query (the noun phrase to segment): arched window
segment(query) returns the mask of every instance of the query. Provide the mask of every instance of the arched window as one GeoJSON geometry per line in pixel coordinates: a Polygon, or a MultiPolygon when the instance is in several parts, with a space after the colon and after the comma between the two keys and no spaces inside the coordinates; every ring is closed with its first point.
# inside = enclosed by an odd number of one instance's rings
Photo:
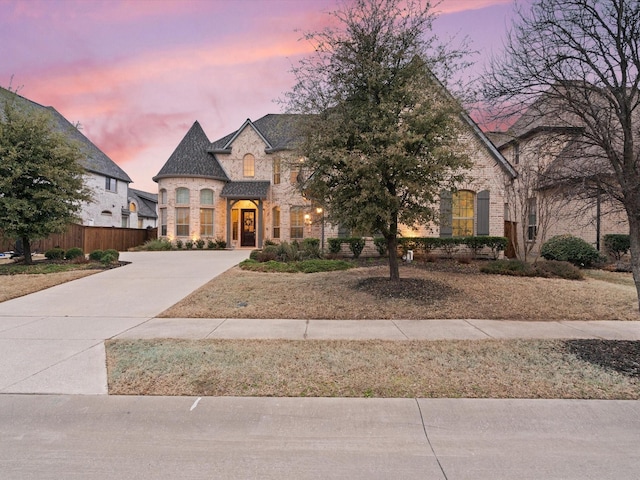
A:
{"type": "Polygon", "coordinates": [[[243,159],[243,177],[255,177],[255,157],[251,154],[246,154],[243,159]]]}
{"type": "Polygon", "coordinates": [[[134,202],[130,202],[129,207],[129,211],[133,213],[135,213],[137,210],[136,204],[134,202]]]}
{"type": "Polygon", "coordinates": [[[452,220],[453,236],[470,236],[474,235],[474,212],[475,196],[474,192],[462,190],[453,194],[452,203],[452,220]]]}
{"type": "Polygon", "coordinates": [[[203,205],[213,205],[214,201],[213,190],[209,189],[202,189],[200,192],[200,204],[203,205]]]}
{"type": "Polygon", "coordinates": [[[190,198],[190,194],[189,189],[185,188],[180,188],[176,189],[176,204],[184,205],[185,204],[189,204],[190,198]]]}

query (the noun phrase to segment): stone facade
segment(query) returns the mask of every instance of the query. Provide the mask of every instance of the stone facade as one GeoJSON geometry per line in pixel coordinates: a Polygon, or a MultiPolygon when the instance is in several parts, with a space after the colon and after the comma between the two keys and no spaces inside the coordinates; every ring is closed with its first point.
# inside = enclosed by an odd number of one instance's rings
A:
{"type": "Polygon", "coordinates": [[[123,226],[123,211],[127,212],[129,208],[128,195],[128,186],[127,182],[112,179],[110,185],[114,185],[111,190],[106,190],[106,177],[95,173],[88,172],[85,176],[85,184],[92,191],[93,199],[92,203],[83,203],[80,215],[82,224],[88,226],[119,227],[123,226]]]}
{"type": "MultiPolygon", "coordinates": [[[[158,182],[159,236],[173,240],[224,239],[231,248],[260,248],[265,240],[282,241],[300,240],[307,237],[320,238],[327,246],[327,238],[338,237],[338,227],[325,222],[323,213],[302,196],[296,187],[298,174],[301,163],[290,148],[274,148],[268,132],[269,128],[281,137],[283,132],[273,126],[278,116],[266,116],[253,123],[248,120],[236,133],[210,144],[197,121],[154,180],[158,182]],[[214,228],[212,235],[205,235],[201,228],[201,208],[213,208],[214,228]],[[199,198],[203,190],[213,190],[213,205],[202,206],[199,198]],[[177,190],[182,188],[189,190],[189,203],[182,205],[176,203],[177,190]],[[178,226],[177,215],[185,213],[180,208],[188,208],[188,227],[183,223],[178,226]],[[255,238],[246,236],[246,227],[255,224],[255,238]],[[242,187],[254,193],[241,194],[242,187]]],[[[487,235],[498,236],[504,235],[504,184],[510,176],[510,166],[469,118],[462,120],[467,128],[460,141],[464,143],[473,163],[468,182],[461,186],[462,190],[472,192],[474,197],[483,190],[489,200],[487,235]]],[[[415,230],[404,228],[400,232],[406,236],[432,236],[442,234],[439,226],[434,224],[415,230]]],[[[475,217],[472,235],[477,233],[477,221],[475,217]]],[[[473,211],[475,216],[476,208],[474,199],[473,211]]]]}

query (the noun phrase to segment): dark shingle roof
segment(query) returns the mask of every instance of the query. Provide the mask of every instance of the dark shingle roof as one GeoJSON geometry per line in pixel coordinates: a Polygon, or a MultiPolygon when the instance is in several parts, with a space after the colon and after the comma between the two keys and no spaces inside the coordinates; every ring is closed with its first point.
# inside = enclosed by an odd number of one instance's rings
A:
{"type": "Polygon", "coordinates": [[[157,218],[156,208],[158,201],[158,195],[130,188],[128,190],[128,195],[130,200],[135,200],[138,205],[138,215],[144,217],[153,218],[157,218]]]}
{"type": "Polygon", "coordinates": [[[212,153],[208,153],[211,147],[211,144],[199,123],[196,121],[159,172],[152,180],[156,181],[161,178],[173,177],[177,176],[184,177],[200,177],[228,181],[228,177],[216,158],[212,153]]]}
{"type": "Polygon", "coordinates": [[[64,133],[70,138],[78,142],[85,156],[81,163],[84,168],[88,171],[117,179],[128,183],[132,182],[131,178],[114,162],[56,110],[52,107],[46,107],[36,103],[1,87],[0,88],[0,102],[14,101],[18,107],[24,111],[46,112],[51,115],[53,126],[56,130],[64,133]]]}
{"type": "Polygon", "coordinates": [[[299,141],[296,131],[296,122],[300,115],[294,114],[268,114],[253,122],[248,119],[239,129],[215,141],[211,145],[211,151],[218,152],[229,151],[230,144],[243,129],[249,127],[254,128],[258,134],[262,137],[265,142],[265,151],[270,152],[296,148],[295,147],[299,141]]]}
{"type": "Polygon", "coordinates": [[[254,198],[263,199],[267,198],[268,190],[270,185],[270,181],[235,181],[226,184],[223,188],[220,196],[224,198],[254,198]]]}

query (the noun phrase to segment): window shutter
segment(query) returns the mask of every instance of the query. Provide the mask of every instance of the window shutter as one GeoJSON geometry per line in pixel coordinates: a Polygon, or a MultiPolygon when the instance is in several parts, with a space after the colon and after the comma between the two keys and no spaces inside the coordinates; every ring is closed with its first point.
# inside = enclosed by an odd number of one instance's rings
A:
{"type": "Polygon", "coordinates": [[[489,216],[490,218],[490,194],[489,190],[485,190],[477,193],[477,236],[488,236],[490,233],[489,216]]]}
{"type": "Polygon", "coordinates": [[[452,237],[453,228],[452,227],[452,192],[443,190],[440,194],[440,237],[452,237]]]}

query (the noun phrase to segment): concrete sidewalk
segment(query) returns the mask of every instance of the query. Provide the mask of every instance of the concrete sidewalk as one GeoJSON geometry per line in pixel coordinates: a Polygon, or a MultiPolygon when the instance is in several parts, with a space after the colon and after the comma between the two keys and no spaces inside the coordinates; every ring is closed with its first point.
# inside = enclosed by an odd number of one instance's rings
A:
{"type": "Polygon", "coordinates": [[[600,321],[563,321],[535,322],[495,320],[301,320],[291,319],[241,319],[153,318],[116,336],[115,338],[171,338],[194,339],[214,338],[223,339],[282,339],[301,340],[305,339],[394,340],[444,340],[517,339],[581,339],[640,340],[640,322],[600,321]]]}

